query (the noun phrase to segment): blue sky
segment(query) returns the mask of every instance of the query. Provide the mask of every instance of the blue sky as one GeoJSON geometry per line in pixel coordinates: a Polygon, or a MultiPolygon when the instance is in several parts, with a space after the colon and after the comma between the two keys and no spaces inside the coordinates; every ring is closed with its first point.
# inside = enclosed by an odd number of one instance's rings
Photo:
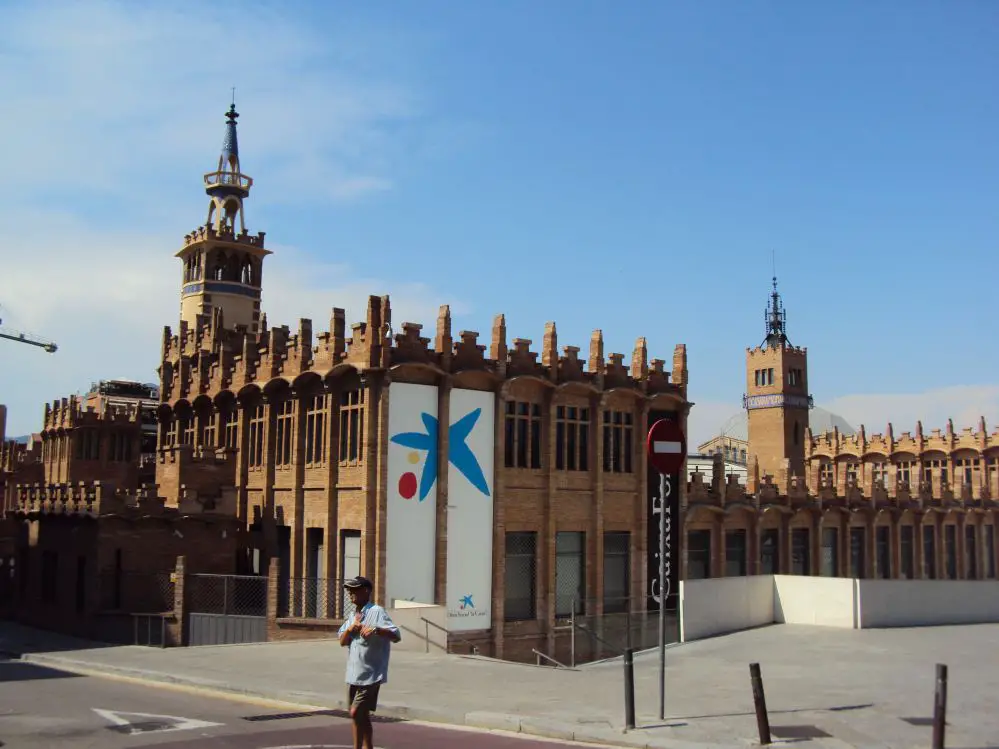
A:
{"type": "Polygon", "coordinates": [[[273,325],[311,316],[322,330],[334,304],[359,320],[367,293],[392,294],[396,327],[410,318],[433,330],[438,304],[451,303],[456,330],[477,329],[487,340],[493,315],[505,312],[510,336],[541,340],[546,320],[557,321],[560,345],[587,347],[592,329],[603,329],[608,350],[630,354],[637,336],[647,336],[651,355],[669,360],[676,342],[688,345],[693,442],[708,435],[741,405],[745,348],[761,341],[773,251],[793,343],[808,346],[810,388],[818,402],[877,432],[891,419],[898,429],[976,424],[978,414],[999,422],[999,357],[994,329],[999,227],[999,6],[991,2],[558,2],[477,2],[313,3],[288,11],[277,4],[0,3],[0,85],[15,116],[0,124],[0,159],[9,175],[0,186],[0,318],[58,341],[57,355],[1,341],[0,398],[10,406],[8,434],[38,429],[43,402],[81,390],[103,376],[155,380],[161,329],[177,321],[180,266],[173,256],[183,235],[203,221],[207,203],[198,181],[218,156],[230,86],[237,86],[243,168],[257,181],[246,210],[250,231],[265,230],[275,252],[265,267],[264,307],[273,325]]]}

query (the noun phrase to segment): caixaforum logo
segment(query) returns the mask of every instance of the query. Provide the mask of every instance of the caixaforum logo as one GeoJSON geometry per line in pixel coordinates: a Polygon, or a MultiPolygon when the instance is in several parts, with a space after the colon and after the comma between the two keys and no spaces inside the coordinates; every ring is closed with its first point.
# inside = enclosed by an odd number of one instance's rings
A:
{"type": "Polygon", "coordinates": [[[488,612],[476,609],[473,599],[473,594],[466,594],[458,599],[457,608],[449,609],[448,613],[449,617],[460,618],[485,618],[488,612]]]}
{"type": "MultiPolygon", "coordinates": [[[[414,467],[423,460],[421,476],[418,481],[415,471],[405,471],[398,478],[398,492],[403,499],[409,500],[418,494],[418,501],[423,503],[437,479],[438,467],[438,439],[439,425],[438,418],[424,412],[420,414],[426,432],[407,432],[394,435],[389,441],[410,449],[407,459],[414,467]]],[[[490,497],[489,485],[478,460],[467,441],[481,414],[481,408],[476,408],[448,427],[448,460],[483,496],[490,497]]]]}

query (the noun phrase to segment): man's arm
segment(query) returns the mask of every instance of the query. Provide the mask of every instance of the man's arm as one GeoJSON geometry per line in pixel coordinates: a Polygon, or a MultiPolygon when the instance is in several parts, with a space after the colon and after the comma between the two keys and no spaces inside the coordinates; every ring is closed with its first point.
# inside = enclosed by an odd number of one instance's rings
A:
{"type": "Polygon", "coordinates": [[[395,644],[401,640],[401,632],[399,628],[391,619],[383,609],[381,612],[376,629],[377,634],[389,640],[395,644]]]}
{"type": "Polygon", "coordinates": [[[348,646],[356,633],[359,629],[359,625],[353,617],[344,621],[338,633],[339,643],[344,647],[348,646]]]}

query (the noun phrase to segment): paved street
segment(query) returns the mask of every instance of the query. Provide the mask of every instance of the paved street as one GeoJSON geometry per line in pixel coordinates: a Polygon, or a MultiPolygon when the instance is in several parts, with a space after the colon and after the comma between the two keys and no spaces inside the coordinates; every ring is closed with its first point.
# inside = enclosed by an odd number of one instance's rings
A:
{"type": "MultiPolygon", "coordinates": [[[[30,663],[0,657],[0,742],[6,748],[47,749],[54,746],[76,749],[130,749],[135,746],[168,749],[282,749],[290,747],[317,749],[352,749],[351,725],[341,714],[294,711],[260,700],[254,703],[214,698],[183,687],[150,687],[123,680],[81,676],[30,663]]],[[[382,749],[399,749],[479,747],[483,749],[555,749],[566,744],[487,733],[448,729],[395,720],[384,720],[375,725],[376,746],[382,749]]]]}

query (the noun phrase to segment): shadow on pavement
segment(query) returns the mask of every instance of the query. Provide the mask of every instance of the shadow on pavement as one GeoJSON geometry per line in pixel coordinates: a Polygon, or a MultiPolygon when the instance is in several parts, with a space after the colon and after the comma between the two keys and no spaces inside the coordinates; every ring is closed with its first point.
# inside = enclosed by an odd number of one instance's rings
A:
{"type": "MultiPolygon", "coordinates": [[[[668,722],[643,725],[635,730],[676,726],[675,721],[735,717],[755,716],[755,712],[734,712],[730,713],[707,714],[684,716],[677,716],[667,719],[668,722]]],[[[783,714],[791,714],[807,712],[841,712],[871,708],[873,703],[866,704],[828,707],[799,708],[780,710],[767,710],[768,715],[783,714]]]]}
{"type": "MultiPolygon", "coordinates": [[[[348,711],[340,709],[317,710],[244,716],[243,720],[250,722],[265,722],[324,716],[348,719],[350,718],[348,711]]],[[[380,716],[376,712],[371,714],[372,723],[400,723],[407,722],[403,718],[380,716]]]]}
{"type": "Polygon", "coordinates": [[[0,657],[0,683],[67,678],[80,678],[80,675],[16,660],[5,660],[0,657]]]}
{"type": "Polygon", "coordinates": [[[0,620],[0,653],[16,657],[24,654],[47,653],[88,650],[112,647],[121,647],[121,645],[110,642],[95,641],[71,636],[56,632],[39,629],[8,620],[0,620]]]}

